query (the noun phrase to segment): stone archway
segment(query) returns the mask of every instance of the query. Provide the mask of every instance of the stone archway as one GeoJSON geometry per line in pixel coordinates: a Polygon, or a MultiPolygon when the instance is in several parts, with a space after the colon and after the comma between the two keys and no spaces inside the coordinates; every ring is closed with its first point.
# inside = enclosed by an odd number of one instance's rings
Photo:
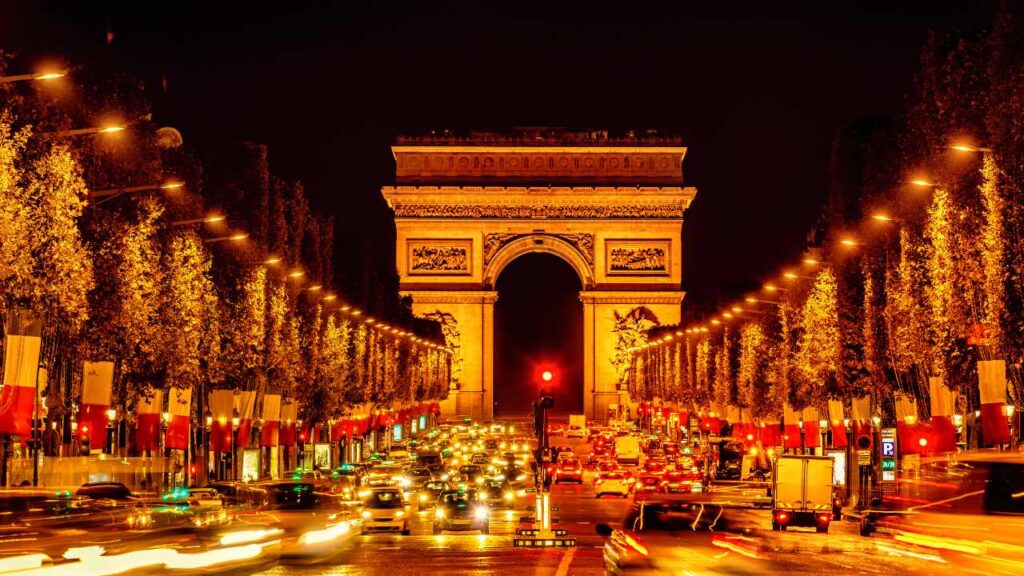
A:
{"type": "Polygon", "coordinates": [[[570,265],[577,274],[585,291],[594,286],[593,261],[593,235],[577,234],[564,237],[558,235],[530,233],[531,234],[490,234],[486,237],[492,239],[491,252],[485,245],[483,284],[487,289],[493,289],[498,277],[508,264],[523,255],[534,253],[546,253],[558,257],[570,265]],[[586,246],[590,246],[589,255],[586,246]]]}
{"type": "Polygon", "coordinates": [[[512,133],[402,137],[392,149],[396,162],[396,184],[381,190],[397,222],[396,259],[403,293],[412,297],[415,314],[440,316],[457,325],[458,342],[454,342],[461,376],[443,408],[445,414],[492,418],[495,281],[508,264],[526,253],[553,254],[569,263],[581,280],[584,324],[584,405],[589,418],[604,419],[609,405],[629,402],[616,372],[617,321],[639,307],[647,308],[662,324],[680,321],[681,243],[683,215],[697,191],[682,187],[682,161],[686,150],[676,138],[627,135],[614,138],[603,132],[578,133],[543,130],[512,133]]]}

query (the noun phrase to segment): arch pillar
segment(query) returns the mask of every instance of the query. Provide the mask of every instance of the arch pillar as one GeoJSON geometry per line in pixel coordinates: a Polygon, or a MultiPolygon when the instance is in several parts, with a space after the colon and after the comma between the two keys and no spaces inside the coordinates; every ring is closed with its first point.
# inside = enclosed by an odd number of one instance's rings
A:
{"type": "Polygon", "coordinates": [[[447,343],[455,349],[453,373],[457,378],[447,400],[441,403],[444,416],[464,416],[479,420],[493,419],[493,399],[494,305],[499,294],[492,290],[455,290],[447,291],[425,290],[402,291],[413,298],[413,313],[420,316],[442,316],[451,324],[447,328],[455,337],[447,343]]]}
{"type": "Polygon", "coordinates": [[[608,407],[613,404],[626,405],[631,403],[628,393],[618,388],[618,375],[612,360],[615,356],[618,339],[615,331],[616,315],[625,316],[637,307],[645,307],[653,313],[661,324],[674,324],[680,322],[681,306],[685,292],[676,290],[666,291],[585,290],[580,292],[580,299],[583,304],[584,329],[584,408],[588,419],[606,420],[608,407]]]}

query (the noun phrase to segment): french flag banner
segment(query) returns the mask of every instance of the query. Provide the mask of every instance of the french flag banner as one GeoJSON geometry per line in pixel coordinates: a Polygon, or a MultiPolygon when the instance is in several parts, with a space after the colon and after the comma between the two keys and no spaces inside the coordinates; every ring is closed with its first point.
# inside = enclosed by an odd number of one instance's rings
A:
{"type": "Polygon", "coordinates": [[[944,385],[943,377],[929,377],[929,389],[931,424],[931,430],[934,443],[934,450],[939,453],[956,451],[956,429],[951,418],[955,412],[955,397],[952,391],[944,385]]]}
{"type": "Polygon", "coordinates": [[[252,443],[252,428],[253,416],[255,411],[256,395],[256,391],[242,391],[234,397],[235,408],[239,416],[239,427],[237,435],[237,446],[243,448],[248,448],[252,443]]]}
{"type": "Polygon", "coordinates": [[[804,431],[804,446],[812,448],[820,446],[820,437],[821,431],[819,425],[818,409],[814,408],[805,408],[802,412],[803,425],[804,431]]]}
{"type": "Polygon", "coordinates": [[[1004,412],[1004,408],[1007,404],[1007,391],[1006,368],[1004,360],[978,361],[979,388],[981,407],[982,440],[988,444],[1000,444],[1010,442],[1009,420],[1004,412]]]}
{"type": "Polygon", "coordinates": [[[169,422],[168,420],[165,440],[165,448],[183,450],[188,448],[191,417],[192,387],[183,389],[177,388],[171,388],[168,405],[169,422]]]}
{"type": "Polygon", "coordinates": [[[233,429],[232,422],[234,412],[234,392],[229,389],[212,390],[209,396],[209,407],[212,419],[210,438],[210,449],[216,452],[226,452],[231,451],[233,443],[232,436],[233,429]]]}
{"type": "Polygon", "coordinates": [[[294,446],[296,443],[296,431],[297,405],[294,401],[290,401],[281,405],[281,411],[280,415],[281,425],[279,438],[281,446],[294,446]]]}
{"type": "Polygon", "coordinates": [[[838,448],[843,448],[847,446],[847,432],[846,427],[843,421],[845,417],[843,403],[839,400],[830,399],[828,402],[828,415],[832,437],[832,446],[838,448]]]}
{"type": "Polygon", "coordinates": [[[3,386],[0,390],[0,433],[29,437],[31,433],[37,373],[39,367],[42,321],[30,314],[10,312],[8,316],[7,330],[4,346],[4,365],[3,386]]]}
{"type": "Polygon", "coordinates": [[[784,425],[783,446],[786,448],[801,448],[801,443],[799,422],[801,418],[800,413],[795,411],[788,403],[784,403],[784,425]]]}
{"type": "Polygon", "coordinates": [[[264,394],[263,398],[262,413],[262,417],[263,423],[261,431],[261,438],[260,445],[267,447],[277,446],[279,441],[279,433],[281,410],[281,396],[276,394],[264,394]]]}
{"type": "Polygon", "coordinates": [[[154,390],[149,397],[140,397],[136,406],[137,427],[136,432],[136,445],[138,449],[152,451],[158,449],[160,425],[160,417],[162,410],[164,395],[163,390],[154,390]]]}
{"type": "Polygon", "coordinates": [[[102,362],[84,362],[83,375],[82,403],[78,418],[79,428],[83,435],[88,434],[91,449],[106,449],[106,431],[108,422],[107,411],[110,406],[114,366],[114,362],[104,361],[102,362]]]}

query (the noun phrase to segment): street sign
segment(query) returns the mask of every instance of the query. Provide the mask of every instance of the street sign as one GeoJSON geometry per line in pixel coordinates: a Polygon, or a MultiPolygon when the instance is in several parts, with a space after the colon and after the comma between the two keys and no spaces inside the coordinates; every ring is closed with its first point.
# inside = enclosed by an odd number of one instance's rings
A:
{"type": "Polygon", "coordinates": [[[870,465],[871,461],[871,451],[868,449],[861,449],[857,451],[857,459],[858,465],[863,466],[870,465]]]}
{"type": "Polygon", "coordinates": [[[894,482],[896,479],[897,437],[897,432],[896,428],[882,428],[880,431],[880,447],[882,478],[882,482],[894,482]]]}

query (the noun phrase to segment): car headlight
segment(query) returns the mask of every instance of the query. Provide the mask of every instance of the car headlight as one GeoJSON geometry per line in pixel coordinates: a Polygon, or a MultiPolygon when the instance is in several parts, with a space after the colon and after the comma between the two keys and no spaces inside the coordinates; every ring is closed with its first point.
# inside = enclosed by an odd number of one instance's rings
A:
{"type": "Polygon", "coordinates": [[[445,473],[441,475],[440,478],[443,481],[448,481],[449,479],[449,474],[445,473]]]}
{"type": "Polygon", "coordinates": [[[476,508],[474,512],[475,519],[482,520],[487,519],[488,515],[488,511],[487,508],[481,506],[476,508]]]}
{"type": "Polygon", "coordinates": [[[361,515],[363,519],[368,519],[372,517],[372,513],[370,511],[366,511],[364,510],[361,515]]]}
{"type": "Polygon", "coordinates": [[[395,513],[395,519],[400,519],[404,517],[406,515],[405,514],[404,510],[400,510],[395,513]]]}
{"type": "Polygon", "coordinates": [[[519,491],[518,489],[517,495],[520,497],[526,497],[527,493],[526,489],[520,489],[519,491]]]}
{"type": "Polygon", "coordinates": [[[515,495],[511,492],[506,492],[504,495],[504,499],[508,501],[510,501],[514,499],[515,495]]]}
{"type": "Polygon", "coordinates": [[[485,480],[484,479],[483,477],[478,477],[475,479],[475,483],[478,484],[483,484],[485,480]]]}
{"type": "Polygon", "coordinates": [[[526,479],[526,475],[524,474],[519,474],[516,478],[517,483],[518,482],[527,480],[526,479]]]}
{"type": "Polygon", "coordinates": [[[435,518],[439,519],[443,519],[445,516],[445,510],[441,508],[439,508],[435,510],[435,518]]]}
{"type": "Polygon", "coordinates": [[[425,494],[420,494],[418,498],[419,502],[425,502],[428,500],[428,496],[425,494]]]}

